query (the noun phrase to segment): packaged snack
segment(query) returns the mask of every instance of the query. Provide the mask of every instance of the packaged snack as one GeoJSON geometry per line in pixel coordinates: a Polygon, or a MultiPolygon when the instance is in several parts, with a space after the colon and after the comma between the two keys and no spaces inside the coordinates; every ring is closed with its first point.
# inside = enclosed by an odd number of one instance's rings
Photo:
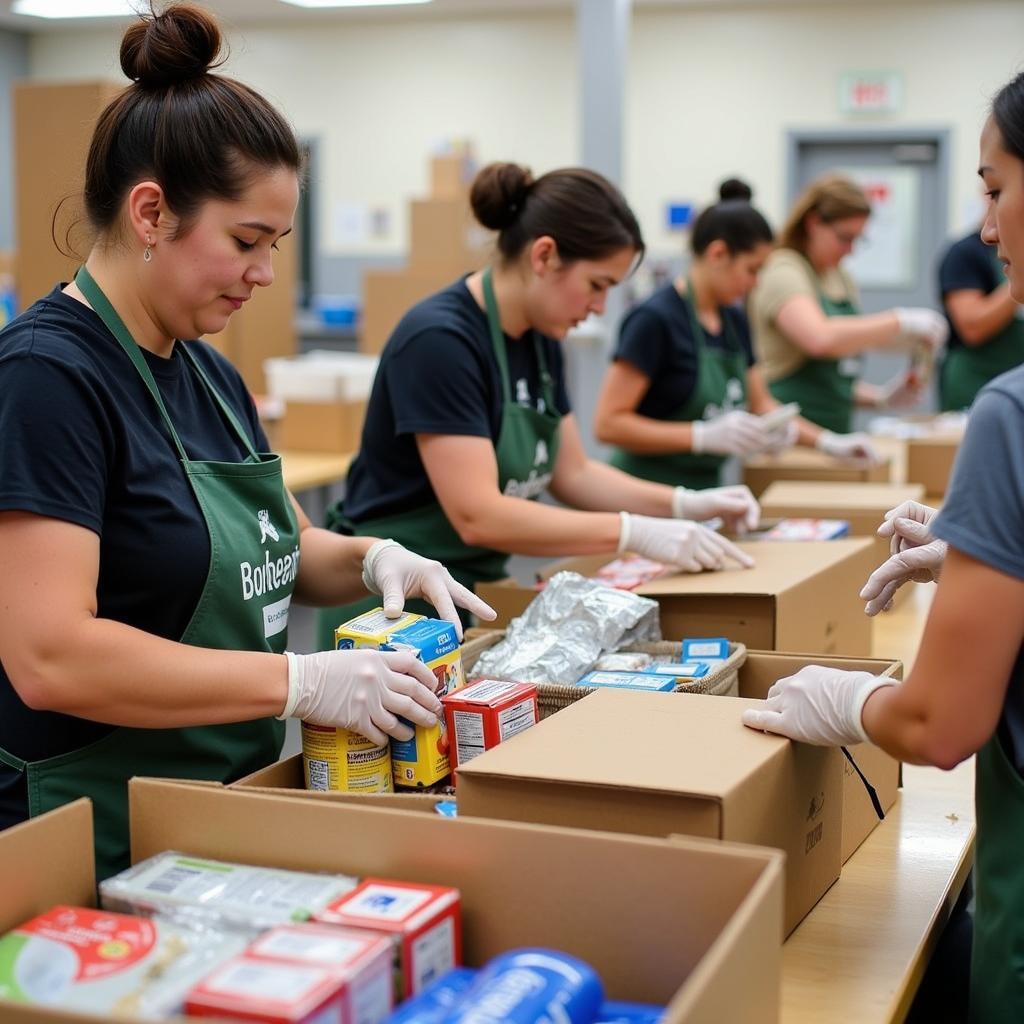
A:
{"type": "Polygon", "coordinates": [[[672,675],[678,678],[688,679],[701,678],[710,671],[710,665],[706,662],[693,661],[684,663],[655,663],[647,670],[656,674],[672,675]]]}
{"type": "Polygon", "coordinates": [[[646,671],[655,661],[650,654],[635,652],[613,652],[599,658],[593,667],[596,671],[646,671]]]}
{"type": "Polygon", "coordinates": [[[615,559],[598,569],[594,577],[600,581],[617,589],[632,590],[651,580],[673,572],[672,568],[664,564],[639,555],[628,554],[615,559]]]}
{"type": "Polygon", "coordinates": [[[308,790],[374,793],[393,793],[392,764],[389,745],[378,746],[359,734],[349,730],[303,722],[301,726],[303,766],[305,783],[308,790]]]}
{"type": "Polygon", "coordinates": [[[539,720],[536,686],[532,684],[484,679],[475,682],[442,698],[446,724],[450,745],[450,757],[454,768],[532,726],[539,720]]]}
{"type": "Polygon", "coordinates": [[[220,931],[162,918],[152,919],[99,910],[61,905],[38,916],[0,938],[0,997],[14,1002],[64,1007],[107,1017],[163,1018],[179,1011],[190,988],[213,967],[240,952],[248,937],[238,930],[220,931]]]}
{"type": "Polygon", "coordinates": [[[242,865],[190,857],[181,853],[170,851],[154,856],[101,883],[99,889],[103,908],[145,915],[172,911],[194,918],[247,928],[267,928],[286,922],[304,920],[358,886],[358,879],[340,875],[320,874],[242,865]]]}
{"type": "Polygon", "coordinates": [[[675,689],[676,677],[663,675],[653,672],[611,672],[593,671],[585,675],[576,682],[577,686],[601,688],[605,687],[652,691],[671,691],[675,689]]]}
{"type": "Polygon", "coordinates": [[[377,607],[338,626],[335,631],[335,646],[336,650],[361,649],[381,649],[393,633],[426,617],[415,613],[405,613],[395,619],[386,616],[382,607],[377,607]]]}
{"type": "Polygon", "coordinates": [[[826,519],[793,519],[782,519],[770,529],[760,535],[760,540],[773,541],[805,541],[837,539],[849,535],[849,521],[826,519]]]}
{"type": "Polygon", "coordinates": [[[461,962],[461,928],[459,891],[453,888],[368,878],[357,889],[317,912],[316,921],[387,933],[395,941],[395,982],[399,999],[419,993],[423,988],[461,962]]]}

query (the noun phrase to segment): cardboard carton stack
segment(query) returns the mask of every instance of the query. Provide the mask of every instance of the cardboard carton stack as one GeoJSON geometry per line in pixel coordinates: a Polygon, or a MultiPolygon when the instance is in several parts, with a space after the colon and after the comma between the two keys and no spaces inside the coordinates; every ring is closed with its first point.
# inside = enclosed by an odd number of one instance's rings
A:
{"type": "Polygon", "coordinates": [[[431,194],[427,199],[414,199],[410,205],[410,247],[408,265],[401,270],[379,270],[366,273],[363,279],[363,320],[360,335],[360,350],[374,354],[381,350],[401,318],[413,305],[456,280],[461,275],[485,266],[491,252],[491,235],[475,222],[469,204],[469,193],[475,171],[475,163],[469,155],[434,156],[431,161],[431,194]]]}

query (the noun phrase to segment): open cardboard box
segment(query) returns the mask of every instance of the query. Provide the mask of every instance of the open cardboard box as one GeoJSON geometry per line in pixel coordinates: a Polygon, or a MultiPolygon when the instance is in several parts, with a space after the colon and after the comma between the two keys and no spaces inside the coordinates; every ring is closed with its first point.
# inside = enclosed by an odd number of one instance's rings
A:
{"type": "Polygon", "coordinates": [[[926,494],[930,497],[940,497],[945,495],[962,438],[962,433],[947,433],[928,437],[914,438],[907,441],[907,480],[922,485],[926,494]]]}
{"type": "MultiPolygon", "coordinates": [[[[725,636],[752,649],[801,651],[816,654],[870,654],[873,622],[865,616],[858,593],[876,565],[874,544],[869,538],[810,542],[749,542],[739,544],[757,560],[754,569],[731,566],[721,571],[665,576],[642,585],[634,593],[659,601],[662,633],[669,637],[725,636]]],[[[477,585],[475,592],[499,612],[493,627],[505,626],[537,596],[536,589],[510,578],[477,585]]],[[[607,554],[565,559],[547,566],[538,574],[544,581],[560,571],[574,571],[590,577],[617,555],[607,554]]]]}
{"type": "Polygon", "coordinates": [[[892,480],[892,460],[886,456],[879,463],[871,464],[864,460],[850,459],[838,459],[808,448],[795,447],[776,455],[760,455],[748,459],[743,465],[743,481],[758,498],[770,484],[778,480],[852,482],[869,482],[884,483],[892,480]]]}

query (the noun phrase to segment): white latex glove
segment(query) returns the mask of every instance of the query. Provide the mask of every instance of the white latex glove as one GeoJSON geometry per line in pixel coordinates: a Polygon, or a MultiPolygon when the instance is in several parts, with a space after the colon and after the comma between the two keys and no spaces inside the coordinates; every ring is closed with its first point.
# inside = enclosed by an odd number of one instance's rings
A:
{"type": "Polygon", "coordinates": [[[692,436],[691,447],[694,454],[708,453],[730,456],[738,456],[755,454],[765,450],[768,433],[759,417],[739,409],[709,420],[696,420],[691,423],[692,436]]]}
{"type": "Polygon", "coordinates": [[[432,671],[410,652],[382,652],[374,650],[347,650],[298,655],[288,652],[288,695],[281,719],[292,717],[318,725],[350,729],[378,745],[385,745],[388,735],[400,740],[412,739],[413,730],[399,721],[398,716],[425,727],[436,726],[443,708],[435,693],[437,680],[432,671]]]}
{"type": "Polygon", "coordinates": [[[765,437],[765,453],[776,454],[788,449],[796,444],[799,436],[799,428],[795,420],[791,421],[776,429],[767,433],[765,437]]]}
{"type": "Polygon", "coordinates": [[[877,407],[881,409],[906,407],[915,403],[919,398],[923,389],[922,379],[918,373],[911,369],[894,376],[879,388],[877,407]]]}
{"type": "Polygon", "coordinates": [[[402,614],[406,597],[421,597],[433,605],[440,618],[454,623],[460,642],[463,636],[462,626],[455,608],[456,603],[481,619],[489,621],[496,618],[496,612],[472,592],[457,582],[441,563],[415,554],[393,540],[386,539],[375,542],[369,549],[363,561],[362,578],[368,591],[382,596],[385,615],[394,618],[402,614]]]}
{"type": "Polygon", "coordinates": [[[948,544],[933,537],[928,526],[937,513],[935,509],[914,501],[909,501],[886,513],[885,520],[877,530],[879,536],[890,538],[891,557],[873,572],[859,594],[866,602],[865,613],[872,616],[891,607],[895,591],[908,582],[937,582],[940,577],[948,544]]]}
{"type": "Polygon", "coordinates": [[[688,572],[699,572],[706,569],[723,569],[727,557],[748,568],[755,564],[752,558],[724,537],[700,524],[683,519],[671,519],[655,518],[620,512],[621,525],[618,552],[632,551],[654,560],[677,566],[688,572]]]}
{"type": "Polygon", "coordinates": [[[863,460],[871,464],[877,464],[881,461],[881,457],[866,434],[859,432],[844,434],[838,434],[824,429],[818,436],[815,442],[816,449],[830,456],[837,458],[851,458],[863,460]]]}
{"type": "Polygon", "coordinates": [[[672,514],[674,518],[701,521],[717,517],[722,518],[727,526],[735,532],[741,533],[756,529],[760,521],[760,507],[749,488],[744,485],[734,485],[699,490],[693,490],[683,487],[674,488],[672,502],[672,514]]]}
{"type": "Polygon", "coordinates": [[[824,746],[840,746],[857,744],[868,740],[862,722],[863,706],[872,693],[881,687],[896,684],[896,680],[860,671],[854,672],[812,665],[805,667],[794,675],[778,680],[769,691],[763,708],[747,708],[742,715],[743,724],[751,728],[779,734],[801,742],[824,746]]]}
{"type": "Polygon", "coordinates": [[[950,331],[945,317],[932,309],[923,307],[900,307],[893,310],[898,320],[901,333],[913,335],[920,338],[934,351],[939,351],[946,343],[950,331]]]}

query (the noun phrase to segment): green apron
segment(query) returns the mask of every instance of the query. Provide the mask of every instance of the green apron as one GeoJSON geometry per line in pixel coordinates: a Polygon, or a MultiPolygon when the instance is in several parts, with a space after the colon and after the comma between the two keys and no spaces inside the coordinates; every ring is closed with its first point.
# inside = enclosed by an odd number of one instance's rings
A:
{"type": "MultiPolygon", "coordinates": [[[[1015,316],[1007,325],[979,346],[960,345],[949,350],[943,362],[939,377],[940,406],[942,411],[957,411],[969,408],[980,389],[992,379],[1024,362],[1024,322],[1015,316]]],[[[1002,277],[1002,266],[994,255],[992,259],[1002,277]]]]}
{"type": "MultiPolygon", "coordinates": [[[[687,402],[666,419],[677,422],[689,422],[712,419],[733,409],[746,409],[746,389],[747,359],[727,317],[722,315],[725,345],[723,350],[709,347],[692,299],[693,292],[692,283],[687,281],[687,295],[680,295],[688,314],[697,362],[695,386],[687,402]]],[[[727,456],[686,452],[671,454],[638,454],[615,448],[609,460],[612,465],[636,477],[674,486],[682,485],[694,489],[704,489],[720,485],[722,468],[727,456]]]]}
{"type": "MultiPolygon", "coordinates": [[[[855,401],[854,386],[861,370],[861,360],[858,356],[838,359],[819,359],[807,358],[799,368],[787,376],[769,383],[769,391],[775,399],[784,404],[792,402],[800,403],[802,417],[832,432],[844,434],[852,430],[855,401]]],[[[860,311],[851,299],[833,300],[818,289],[819,304],[827,317],[859,315],[860,311]]],[[[816,281],[817,274],[811,269],[816,281]]]]}
{"type": "MultiPolygon", "coordinates": [[[[533,336],[545,412],[513,402],[505,339],[496,302],[490,268],[483,274],[483,287],[491,344],[500,371],[503,393],[503,409],[496,451],[499,486],[503,494],[530,499],[539,498],[550,482],[557,456],[561,415],[556,409],[554,388],[539,337],[533,336]]],[[[348,520],[337,505],[328,514],[328,528],[355,535],[391,538],[420,555],[440,561],[460,583],[471,589],[479,582],[496,580],[506,575],[507,553],[464,544],[438,502],[392,515],[355,522],[348,520]]],[[[335,626],[381,603],[379,597],[374,596],[345,606],[319,610],[317,617],[317,641],[319,650],[333,649],[335,626]]],[[[406,609],[429,615],[435,614],[434,609],[421,600],[406,601],[406,609]]]]}
{"type": "MultiPolygon", "coordinates": [[[[298,562],[299,527],[283,483],[280,456],[255,452],[243,427],[185,346],[184,355],[249,453],[242,464],[190,460],[171,422],[157,386],[144,357],[118,315],[84,267],[76,275],[76,284],[122,347],[147,386],[177,452],[207,526],[210,542],[210,563],[203,590],[180,643],[206,648],[284,653],[288,613],[298,562]]],[[[129,866],[127,782],[133,775],[231,781],[275,760],[280,754],[285,725],[270,717],[233,724],[163,729],[118,727],[101,739],[67,754],[28,763],[0,749],[0,762],[26,774],[30,815],[39,815],[84,795],[93,800],[97,878],[103,879],[129,866]]]]}
{"type": "Polygon", "coordinates": [[[1020,1024],[1024,1019],[1024,864],[1020,855],[1024,845],[1024,782],[1006,755],[998,731],[977,754],[976,795],[977,829],[975,859],[976,900],[971,965],[969,1021],[973,1024],[1020,1024]]]}

